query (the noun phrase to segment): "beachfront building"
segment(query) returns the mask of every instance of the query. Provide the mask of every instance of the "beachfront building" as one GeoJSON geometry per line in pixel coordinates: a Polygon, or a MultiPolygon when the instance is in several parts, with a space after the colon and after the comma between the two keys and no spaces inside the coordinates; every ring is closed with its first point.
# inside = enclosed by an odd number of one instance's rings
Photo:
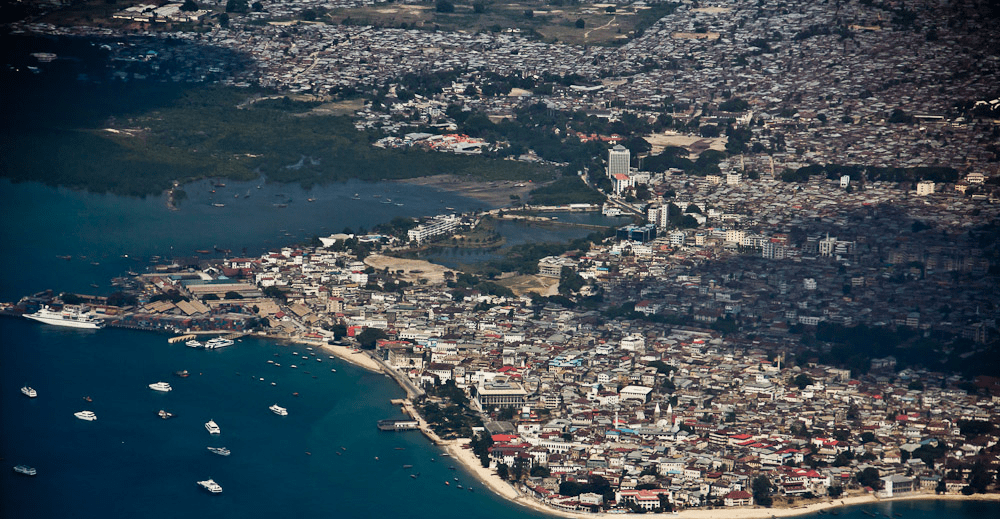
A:
{"type": "Polygon", "coordinates": [[[883,482],[883,489],[880,493],[886,498],[895,496],[906,493],[912,492],[914,489],[914,480],[911,478],[897,474],[883,477],[881,479],[883,482]]]}
{"type": "Polygon", "coordinates": [[[749,492],[737,490],[739,491],[731,491],[724,496],[724,503],[726,507],[739,506],[753,506],[753,496],[749,492]]]}
{"type": "Polygon", "coordinates": [[[454,215],[438,215],[427,222],[416,227],[408,231],[408,239],[419,244],[431,237],[450,233],[457,229],[460,223],[460,218],[454,215]]]}

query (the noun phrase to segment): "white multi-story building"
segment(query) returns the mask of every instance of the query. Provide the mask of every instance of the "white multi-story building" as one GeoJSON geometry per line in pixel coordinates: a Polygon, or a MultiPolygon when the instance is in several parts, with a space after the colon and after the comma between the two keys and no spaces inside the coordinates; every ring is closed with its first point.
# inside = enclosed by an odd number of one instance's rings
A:
{"type": "Polygon", "coordinates": [[[630,151],[620,144],[615,146],[609,151],[608,164],[608,177],[613,179],[616,174],[623,174],[628,175],[630,171],[630,151]]]}
{"type": "Polygon", "coordinates": [[[924,196],[929,195],[934,193],[935,189],[935,183],[931,181],[922,181],[917,184],[916,190],[918,196],[924,196]]]}
{"type": "Polygon", "coordinates": [[[633,334],[621,339],[620,346],[622,350],[644,352],[645,350],[645,338],[639,334],[633,334]]]}
{"type": "Polygon", "coordinates": [[[449,233],[457,229],[460,223],[460,218],[454,215],[438,215],[427,222],[409,230],[408,235],[409,240],[417,242],[418,244],[431,237],[449,233]]]}

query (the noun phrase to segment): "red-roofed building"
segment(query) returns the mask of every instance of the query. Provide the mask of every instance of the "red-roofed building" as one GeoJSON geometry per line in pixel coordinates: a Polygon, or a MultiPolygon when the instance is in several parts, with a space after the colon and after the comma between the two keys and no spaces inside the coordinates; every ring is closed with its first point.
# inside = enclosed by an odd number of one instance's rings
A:
{"type": "Polygon", "coordinates": [[[726,507],[739,506],[753,506],[753,496],[749,493],[745,491],[732,491],[724,496],[724,503],[726,507]]]}

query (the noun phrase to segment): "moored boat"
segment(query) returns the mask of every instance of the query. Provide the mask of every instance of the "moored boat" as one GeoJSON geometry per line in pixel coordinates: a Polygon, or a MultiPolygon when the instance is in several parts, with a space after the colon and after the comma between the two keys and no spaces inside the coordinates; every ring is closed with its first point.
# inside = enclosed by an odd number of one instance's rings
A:
{"type": "Polygon", "coordinates": [[[21,393],[26,396],[30,398],[34,398],[38,396],[36,390],[28,386],[25,386],[21,388],[21,393]]]}
{"type": "Polygon", "coordinates": [[[91,329],[98,329],[104,327],[104,321],[89,313],[89,309],[85,307],[72,307],[67,305],[60,311],[54,311],[50,307],[45,306],[33,314],[26,314],[24,317],[47,324],[58,326],[91,329]]]}
{"type": "Polygon", "coordinates": [[[190,340],[185,343],[187,347],[198,348],[203,348],[204,346],[202,343],[196,340],[190,340]]]}
{"type": "Polygon", "coordinates": [[[275,403],[275,404],[269,407],[270,410],[276,414],[282,416],[287,416],[288,414],[287,409],[282,407],[275,403]]]}
{"type": "Polygon", "coordinates": [[[74,413],[74,416],[82,420],[90,421],[94,421],[97,419],[96,415],[93,411],[85,410],[78,412],[74,413]]]}
{"type": "Polygon", "coordinates": [[[215,421],[211,419],[204,425],[210,434],[221,434],[221,429],[215,421]]]}
{"type": "Polygon", "coordinates": [[[210,479],[203,481],[199,481],[196,483],[208,491],[216,494],[222,492],[222,487],[212,479],[210,479]]]}
{"type": "Polygon", "coordinates": [[[168,392],[173,390],[169,383],[163,382],[155,382],[157,383],[152,383],[147,386],[154,391],[164,392],[168,392]]]}
{"type": "Polygon", "coordinates": [[[231,452],[228,448],[224,447],[210,447],[212,446],[206,448],[213,453],[222,456],[230,456],[231,452]]]}
{"type": "Polygon", "coordinates": [[[188,370],[180,370],[174,372],[174,375],[183,378],[185,378],[189,376],[189,374],[188,370]]]}
{"type": "Polygon", "coordinates": [[[169,419],[175,416],[171,413],[161,409],[161,410],[158,411],[158,416],[163,419],[169,419]]]}
{"type": "Polygon", "coordinates": [[[37,474],[37,470],[35,468],[25,465],[18,465],[13,467],[14,472],[24,475],[30,476],[34,476],[37,474]]]}
{"type": "Polygon", "coordinates": [[[218,337],[212,339],[205,343],[204,348],[207,349],[216,349],[232,345],[234,344],[234,341],[222,337],[218,337]]]}

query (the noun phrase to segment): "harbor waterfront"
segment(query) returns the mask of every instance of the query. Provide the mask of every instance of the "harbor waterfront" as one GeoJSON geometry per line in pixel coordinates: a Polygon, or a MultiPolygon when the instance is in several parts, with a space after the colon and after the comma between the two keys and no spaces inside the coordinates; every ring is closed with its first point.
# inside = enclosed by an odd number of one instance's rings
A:
{"type": "MultiPolygon", "coordinates": [[[[334,514],[341,517],[362,517],[377,512],[415,517],[543,517],[547,515],[507,501],[489,490],[417,433],[376,433],[377,420],[406,417],[390,401],[404,394],[388,377],[324,357],[316,367],[294,369],[266,362],[310,350],[246,336],[232,347],[209,351],[168,343],[165,335],[117,329],[91,330],[53,327],[23,319],[1,318],[0,376],[5,383],[0,410],[0,456],[11,465],[24,464],[37,468],[38,476],[29,479],[7,470],[2,479],[4,515],[45,517],[93,515],[172,517],[183,514],[237,516],[334,514]],[[226,489],[217,496],[199,489],[196,482],[211,479],[226,489]],[[169,379],[174,390],[166,394],[148,390],[148,384],[169,379]],[[92,409],[101,419],[90,423],[74,419],[72,413],[92,409]],[[221,426],[222,435],[210,436],[202,425],[211,418],[221,426]],[[18,392],[22,384],[37,389],[40,396],[30,400],[18,392]],[[221,457],[206,451],[205,446],[229,448],[231,456],[221,457]],[[277,402],[290,411],[281,418],[267,408],[277,402]],[[457,477],[474,492],[443,483],[457,477]],[[172,420],[161,420],[156,413],[160,408],[175,414],[172,420]],[[183,378],[172,375],[182,369],[191,374],[183,378]]],[[[61,254],[74,256],[74,260],[58,260],[53,267],[23,262],[19,271],[36,287],[70,290],[60,282],[79,276],[81,249],[73,227],[94,217],[90,212],[136,201],[64,191],[67,199],[83,200],[61,236],[35,236],[35,240],[62,244],[61,254]]],[[[898,501],[840,509],[844,517],[864,517],[876,513],[909,517],[987,517],[1000,510],[996,502],[898,501]]],[[[141,217],[155,200],[138,204],[137,214],[121,214],[114,233],[96,233],[87,245],[99,250],[102,241],[138,242],[150,231],[141,217]]],[[[235,246],[221,240],[228,222],[186,227],[186,243],[235,246]]],[[[314,215],[304,211],[284,225],[302,230],[316,224],[314,215]]],[[[745,509],[724,512],[726,517],[768,517],[777,510],[745,509]]],[[[3,289],[11,300],[28,292],[4,278],[3,289]]],[[[28,209],[6,225],[31,225],[18,219],[42,217],[28,209]]],[[[326,224],[333,229],[369,224],[347,219],[326,224]]],[[[135,260],[122,257],[108,259],[124,271],[135,260]]],[[[718,518],[710,509],[684,515],[718,518]]],[[[246,247],[269,247],[249,240],[246,247]]],[[[293,239],[282,234],[270,240],[293,239]]]]}
{"type": "Polygon", "coordinates": [[[117,329],[85,330],[47,326],[24,319],[5,317],[0,318],[0,377],[4,382],[0,410],[0,455],[9,466],[0,475],[4,517],[176,517],[180,516],[255,517],[368,516],[376,506],[379,513],[413,517],[543,517],[495,496],[461,469],[418,433],[381,433],[375,425],[382,418],[406,418],[390,400],[404,396],[396,384],[381,374],[361,369],[323,354],[321,361],[292,370],[284,360],[310,351],[303,346],[246,337],[232,347],[208,351],[168,343],[162,334],[117,329]],[[195,483],[211,478],[225,489],[219,496],[207,493],[195,483]],[[39,398],[27,399],[17,390],[23,379],[39,390],[39,398]],[[37,469],[37,476],[26,479],[9,468],[22,463],[37,469]],[[166,394],[146,388],[154,380],[169,380],[173,390],[166,394]],[[100,419],[89,423],[72,417],[82,409],[93,410],[100,419]],[[210,418],[220,425],[221,434],[209,435],[203,426],[210,418]],[[276,402],[288,409],[288,416],[277,416],[268,408],[276,402]],[[207,451],[206,447],[227,447],[232,454],[224,457],[207,451]],[[457,476],[471,492],[443,484],[457,476]],[[169,421],[156,416],[160,408],[175,414],[169,421]],[[191,373],[183,378],[172,375],[183,367],[191,373]],[[282,366],[266,363],[275,358],[282,366]]]}

